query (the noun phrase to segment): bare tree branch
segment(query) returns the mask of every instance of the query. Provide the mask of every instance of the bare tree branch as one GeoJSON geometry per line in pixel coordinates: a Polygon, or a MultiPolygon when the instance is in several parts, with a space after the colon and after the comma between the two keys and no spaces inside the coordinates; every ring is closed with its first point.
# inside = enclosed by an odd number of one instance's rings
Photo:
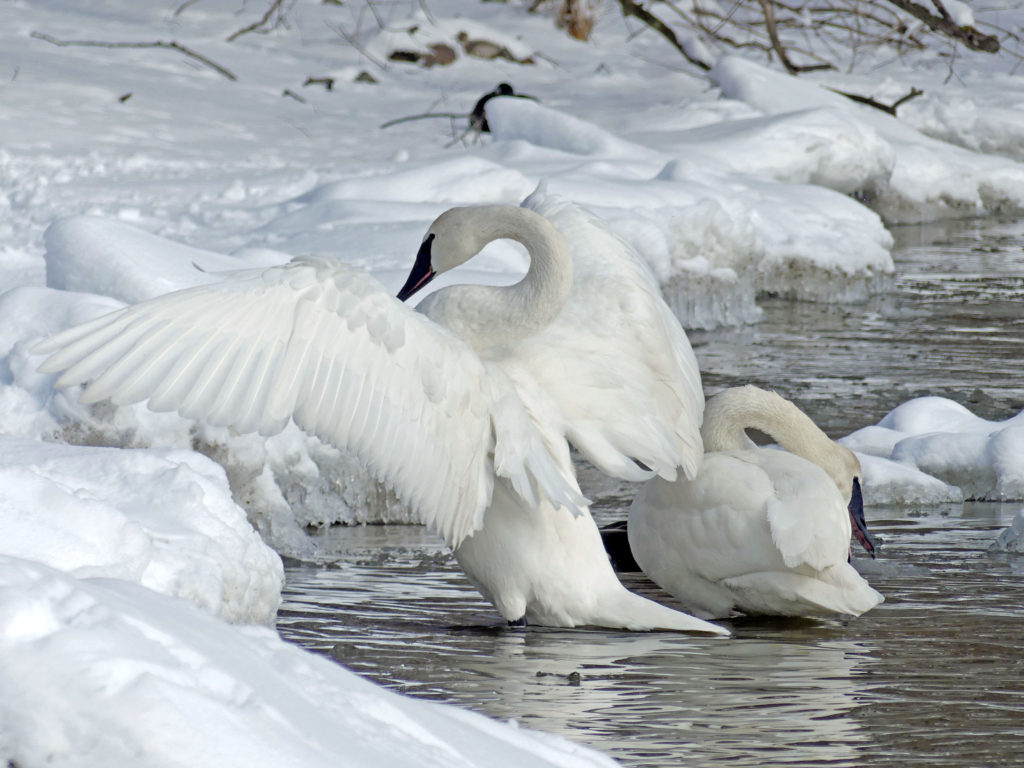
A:
{"type": "Polygon", "coordinates": [[[797,73],[796,67],[791,63],[778,35],[772,7],[770,0],[758,0],[761,6],[764,14],[766,28],[774,50],[788,73],[792,75],[797,73]]]}
{"type": "Polygon", "coordinates": [[[671,28],[660,19],[633,0],[619,0],[624,17],[633,16],[665,37],[689,62],[704,70],[710,70],[710,65],[692,56],[681,43],[671,28]]]}
{"type": "Polygon", "coordinates": [[[275,27],[281,22],[282,6],[286,0],[273,0],[270,6],[264,16],[254,23],[248,26],[238,30],[225,39],[228,42],[232,42],[242,35],[257,31],[261,31],[265,32],[270,30],[261,29],[270,22],[271,17],[278,12],[278,19],[271,28],[275,27]]]}
{"type": "Polygon", "coordinates": [[[344,30],[340,25],[335,25],[327,24],[328,28],[333,30],[361,54],[382,70],[387,71],[389,66],[371,54],[360,44],[355,35],[351,35],[344,30]]]}
{"type": "Polygon", "coordinates": [[[802,72],[829,69],[833,69],[832,65],[827,63],[804,66],[797,66],[791,62],[778,34],[771,0],[758,0],[764,12],[766,28],[774,50],[789,74],[794,75],[802,72]]]}
{"type": "Polygon", "coordinates": [[[80,47],[125,48],[163,48],[177,51],[188,57],[193,59],[212,69],[232,81],[236,81],[237,77],[229,70],[193,50],[174,41],[168,42],[163,41],[143,42],[111,42],[84,40],[61,40],[44,33],[33,31],[30,36],[61,47],[75,46],[80,47]]]}
{"type": "Polygon", "coordinates": [[[969,49],[990,53],[997,53],[1000,49],[999,39],[992,35],[986,35],[973,27],[959,26],[955,23],[939,0],[932,0],[941,11],[943,15],[939,16],[934,15],[925,8],[912,0],[886,0],[921,21],[933,30],[963,42],[969,49]]]}

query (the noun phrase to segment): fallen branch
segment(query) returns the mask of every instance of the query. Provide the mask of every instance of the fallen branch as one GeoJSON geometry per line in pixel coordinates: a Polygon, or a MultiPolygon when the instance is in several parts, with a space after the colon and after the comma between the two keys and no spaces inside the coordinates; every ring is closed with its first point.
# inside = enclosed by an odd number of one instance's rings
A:
{"type": "Polygon", "coordinates": [[[704,70],[711,70],[711,65],[692,56],[685,48],[672,30],[667,24],[633,0],[619,0],[623,15],[627,17],[633,16],[659,33],[691,63],[704,70]]]}
{"type": "Polygon", "coordinates": [[[187,8],[196,3],[200,0],[186,0],[173,12],[173,17],[176,17],[183,13],[187,8]]]}
{"type": "Polygon", "coordinates": [[[993,35],[987,35],[972,27],[957,25],[939,0],[933,0],[934,4],[940,11],[941,15],[934,15],[925,8],[912,0],[886,0],[926,24],[932,30],[961,41],[970,49],[990,53],[997,53],[1000,49],[999,39],[993,35]]]}
{"type": "Polygon", "coordinates": [[[315,77],[309,76],[303,84],[303,88],[312,85],[323,85],[326,91],[333,91],[335,80],[331,77],[315,77]]]}
{"type": "Polygon", "coordinates": [[[507,83],[500,83],[496,88],[480,97],[469,114],[447,113],[424,113],[393,119],[381,124],[380,128],[384,129],[402,123],[423,119],[434,118],[465,119],[469,122],[466,132],[454,141],[459,141],[471,131],[475,130],[479,133],[490,133],[486,115],[486,105],[491,99],[502,96],[522,98],[534,101],[538,101],[537,97],[515,92],[513,86],[507,83]]]}
{"type": "Polygon", "coordinates": [[[61,40],[41,32],[31,31],[30,36],[61,47],[75,46],[80,47],[125,48],[160,48],[174,50],[205,65],[230,80],[237,82],[237,78],[232,72],[193,50],[174,41],[168,42],[163,41],[145,42],[117,42],[61,40]]]}
{"type": "Polygon", "coordinates": [[[403,123],[424,119],[437,118],[442,118],[455,119],[468,117],[464,114],[452,113],[422,113],[393,119],[381,124],[378,128],[385,129],[403,123]]]}
{"type": "Polygon", "coordinates": [[[282,14],[281,9],[285,0],[273,0],[270,6],[264,16],[254,23],[248,26],[238,30],[225,39],[228,42],[232,42],[242,35],[257,31],[267,32],[270,30],[262,30],[261,28],[268,24],[271,18],[276,11],[279,15],[278,19],[271,28],[272,29],[281,23],[281,18],[282,14]]]}
{"type": "Polygon", "coordinates": [[[873,107],[885,112],[895,117],[897,108],[908,101],[921,95],[925,92],[913,86],[910,92],[898,99],[890,105],[883,104],[870,97],[862,96],[830,88],[834,92],[858,103],[873,107]]]}

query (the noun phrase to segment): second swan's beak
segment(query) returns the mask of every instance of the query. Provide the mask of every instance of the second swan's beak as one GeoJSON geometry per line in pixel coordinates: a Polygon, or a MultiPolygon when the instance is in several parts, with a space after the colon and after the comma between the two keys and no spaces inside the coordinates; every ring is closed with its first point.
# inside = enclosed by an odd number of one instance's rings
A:
{"type": "Polygon", "coordinates": [[[859,479],[854,477],[852,495],[848,508],[854,536],[864,549],[874,558],[876,546],[874,539],[869,535],[863,508],[863,499],[859,479]]]}
{"type": "Polygon", "coordinates": [[[429,234],[424,240],[418,252],[413,266],[405,283],[397,295],[398,300],[405,301],[430,282],[437,275],[431,264],[431,247],[435,234],[429,234]]]}

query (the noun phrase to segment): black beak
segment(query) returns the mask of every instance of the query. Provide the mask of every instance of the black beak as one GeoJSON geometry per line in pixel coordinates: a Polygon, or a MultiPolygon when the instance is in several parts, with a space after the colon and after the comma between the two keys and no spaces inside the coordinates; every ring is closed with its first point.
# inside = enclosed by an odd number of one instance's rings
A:
{"type": "Polygon", "coordinates": [[[848,506],[854,536],[861,545],[874,559],[876,544],[868,532],[863,507],[863,498],[859,478],[854,477],[851,500],[848,506]]]}
{"type": "Polygon", "coordinates": [[[405,283],[397,295],[398,300],[405,301],[430,282],[437,275],[431,265],[431,247],[434,236],[432,232],[424,240],[418,252],[413,266],[405,283]]]}

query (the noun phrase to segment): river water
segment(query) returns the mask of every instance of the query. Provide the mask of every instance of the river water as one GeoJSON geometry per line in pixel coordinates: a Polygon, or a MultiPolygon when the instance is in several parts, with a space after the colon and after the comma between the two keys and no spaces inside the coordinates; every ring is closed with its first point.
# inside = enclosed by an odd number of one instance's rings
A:
{"type": "MultiPolygon", "coordinates": [[[[870,528],[884,543],[877,560],[854,561],[887,602],[856,620],[733,620],[730,639],[705,639],[666,633],[631,633],[585,630],[509,629],[468,584],[440,541],[418,527],[382,526],[331,529],[323,534],[325,548],[337,554],[328,564],[290,562],[278,627],[282,635],[396,691],[469,708],[573,739],[611,754],[626,766],[1014,766],[1024,764],[1024,557],[988,552],[989,545],[1024,503],[970,503],[929,507],[867,509],[870,528]]],[[[1024,224],[984,222],[898,230],[897,273],[891,291],[862,305],[835,306],[766,299],[764,321],[754,326],[690,334],[710,391],[750,382],[772,387],[798,402],[835,438],[877,421],[894,406],[922,393],[950,396],[984,417],[1004,419],[1024,409],[1024,224]]],[[[600,523],[623,519],[634,490],[584,469],[581,479],[600,523]]],[[[640,575],[623,575],[626,586],[654,597],[657,590],[640,575]]]]}

